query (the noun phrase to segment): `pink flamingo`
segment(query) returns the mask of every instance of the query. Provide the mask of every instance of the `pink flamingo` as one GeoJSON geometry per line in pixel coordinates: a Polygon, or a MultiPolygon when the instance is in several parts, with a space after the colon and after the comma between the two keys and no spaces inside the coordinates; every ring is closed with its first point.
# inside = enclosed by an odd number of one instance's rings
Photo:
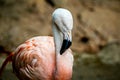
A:
{"type": "MultiPolygon", "coordinates": [[[[12,56],[12,62],[13,70],[13,71],[18,78],[20,80],[71,80],[72,76],[73,58],[72,51],[68,48],[71,46],[72,38],[71,32],[73,25],[73,19],[71,14],[70,11],[69,11],[65,9],[59,8],[55,10],[52,15],[52,26],[54,37],[55,38],[48,36],[42,36],[34,37],[28,40],[22,44],[14,51],[14,55],[9,55],[12,56]]],[[[9,58],[11,59],[10,57],[7,58],[9,58]]],[[[5,63],[6,65],[6,62],[5,63]]]]}

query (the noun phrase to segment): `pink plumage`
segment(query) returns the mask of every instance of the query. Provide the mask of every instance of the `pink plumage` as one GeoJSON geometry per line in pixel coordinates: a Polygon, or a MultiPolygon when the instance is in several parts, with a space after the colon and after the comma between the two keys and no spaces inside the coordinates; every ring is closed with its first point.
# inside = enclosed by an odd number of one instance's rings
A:
{"type": "Polygon", "coordinates": [[[72,67],[73,57],[71,53],[71,51],[70,49],[66,51],[63,55],[59,55],[59,59],[57,60],[59,60],[57,65],[56,67],[55,64],[55,49],[54,44],[53,37],[45,36],[41,36],[43,37],[37,36],[39,37],[35,37],[26,41],[26,42],[22,44],[17,48],[13,57],[13,69],[17,77],[21,80],[70,80],[72,75],[72,67]],[[55,70],[56,68],[57,67],[58,71],[55,70]]]}

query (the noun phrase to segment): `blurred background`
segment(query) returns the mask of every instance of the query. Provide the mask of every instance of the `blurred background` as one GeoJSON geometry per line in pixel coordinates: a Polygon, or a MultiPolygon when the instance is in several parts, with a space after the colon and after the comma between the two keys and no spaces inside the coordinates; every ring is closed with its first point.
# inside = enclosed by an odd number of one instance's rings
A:
{"type": "MultiPolygon", "coordinates": [[[[73,44],[71,48],[73,51],[74,57],[74,61],[73,76],[72,80],[120,80],[120,0],[0,0],[0,65],[1,67],[2,63],[9,54],[15,50],[17,46],[24,42],[26,40],[34,36],[43,36],[47,35],[51,36],[53,35],[51,29],[51,16],[53,11],[57,8],[61,7],[70,10],[73,15],[74,21],[74,26],[72,34],[73,34],[73,44]]],[[[0,80],[18,80],[13,74],[11,66],[11,64],[9,63],[0,78],[0,80]]]]}

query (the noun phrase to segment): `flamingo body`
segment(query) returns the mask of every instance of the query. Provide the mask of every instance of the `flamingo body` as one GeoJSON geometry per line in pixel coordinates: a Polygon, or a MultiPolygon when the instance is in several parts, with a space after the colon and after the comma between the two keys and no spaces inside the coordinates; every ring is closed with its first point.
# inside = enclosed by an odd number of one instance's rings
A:
{"type": "Polygon", "coordinates": [[[35,37],[28,40],[22,44],[15,50],[13,58],[13,64],[12,62],[14,72],[19,79],[22,80],[70,80],[72,76],[73,57],[72,53],[70,49],[66,50],[63,55],[59,55],[57,61],[57,63],[59,64],[55,65],[55,50],[54,41],[53,37],[47,36],[37,36],[39,37],[35,37]],[[57,70],[56,72],[56,68],[57,66],[57,70]]]}

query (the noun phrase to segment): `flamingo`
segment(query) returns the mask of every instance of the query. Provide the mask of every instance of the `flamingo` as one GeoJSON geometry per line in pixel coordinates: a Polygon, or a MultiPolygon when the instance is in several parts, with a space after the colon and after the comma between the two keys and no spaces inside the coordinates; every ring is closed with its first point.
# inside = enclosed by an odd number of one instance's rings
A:
{"type": "MultiPolygon", "coordinates": [[[[70,47],[72,43],[72,33],[71,33],[73,26],[73,20],[71,12],[69,10],[61,8],[59,8],[55,10],[52,15],[52,26],[53,36],[55,37],[47,36],[40,36],[34,37],[24,42],[24,43],[17,47],[17,48],[14,52],[14,54],[13,54],[8,57],[12,62],[13,71],[18,78],[20,80],[71,80],[72,76],[72,72],[73,64],[74,59],[70,47]],[[11,57],[13,58],[10,58],[11,57]]],[[[5,63],[6,65],[6,60],[5,63]]]]}

